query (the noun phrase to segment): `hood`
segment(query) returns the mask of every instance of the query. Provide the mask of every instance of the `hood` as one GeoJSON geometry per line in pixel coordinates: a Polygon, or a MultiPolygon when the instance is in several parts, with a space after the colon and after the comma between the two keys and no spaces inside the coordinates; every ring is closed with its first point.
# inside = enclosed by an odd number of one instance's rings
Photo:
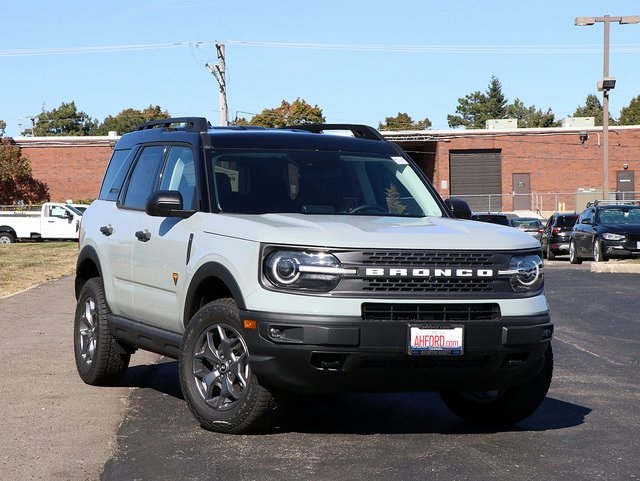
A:
{"type": "Polygon", "coordinates": [[[600,224],[598,227],[598,231],[602,233],[627,234],[640,235],[640,224],[608,224],[604,225],[600,224]]]}
{"type": "Polygon", "coordinates": [[[502,250],[512,250],[540,248],[540,243],[530,235],[510,227],[487,223],[438,217],[410,218],[376,216],[340,215],[271,214],[257,215],[219,214],[204,220],[205,231],[214,234],[224,232],[235,232],[235,237],[259,242],[296,245],[352,248],[417,249],[502,250]]]}

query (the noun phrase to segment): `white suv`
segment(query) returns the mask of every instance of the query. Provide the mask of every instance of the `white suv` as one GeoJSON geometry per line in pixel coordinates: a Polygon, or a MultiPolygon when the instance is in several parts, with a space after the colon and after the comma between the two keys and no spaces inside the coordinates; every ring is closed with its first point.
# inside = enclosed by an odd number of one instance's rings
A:
{"type": "Polygon", "coordinates": [[[116,383],[137,347],[177,358],[183,395],[197,420],[208,430],[241,433],[272,427],[278,401],[286,392],[385,391],[437,390],[454,413],[471,422],[514,423],[530,415],[546,397],[553,371],[551,341],[553,330],[544,293],[540,244],[533,237],[512,228],[454,218],[454,211],[468,218],[471,214],[463,201],[443,201],[408,155],[370,127],[357,125],[316,125],[282,129],[212,128],[204,118],[184,118],[150,122],[121,138],[115,148],[97,200],[84,212],[76,277],[75,356],[80,377],[89,384],[116,383]],[[330,134],[332,130],[351,131],[351,136],[330,134]]]}

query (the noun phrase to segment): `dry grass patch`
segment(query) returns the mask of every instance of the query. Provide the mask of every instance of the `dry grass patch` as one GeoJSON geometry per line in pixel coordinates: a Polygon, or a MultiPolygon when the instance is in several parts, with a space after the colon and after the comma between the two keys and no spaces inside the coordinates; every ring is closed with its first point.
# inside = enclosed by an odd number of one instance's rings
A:
{"type": "Polygon", "coordinates": [[[4,245],[0,245],[0,299],[21,291],[31,286],[52,280],[71,274],[75,271],[75,265],[78,253],[78,244],[74,242],[26,242],[4,245]]]}

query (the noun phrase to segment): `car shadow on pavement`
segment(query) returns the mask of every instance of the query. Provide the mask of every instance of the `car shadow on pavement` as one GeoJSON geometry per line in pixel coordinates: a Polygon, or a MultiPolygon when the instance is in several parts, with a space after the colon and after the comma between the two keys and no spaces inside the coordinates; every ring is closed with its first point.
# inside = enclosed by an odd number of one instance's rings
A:
{"type": "Polygon", "coordinates": [[[180,399],[184,399],[182,393],[178,376],[178,362],[174,360],[165,358],[156,364],[139,365],[133,366],[128,368],[125,374],[118,384],[121,387],[135,387],[147,389],[152,389],[161,393],[180,399]]]}
{"type": "MultiPolygon", "coordinates": [[[[269,434],[292,432],[305,433],[379,434],[422,433],[461,434],[558,430],[582,425],[592,409],[558,399],[547,397],[540,407],[533,415],[516,425],[503,427],[474,425],[462,421],[448,410],[436,392],[421,393],[347,393],[312,395],[287,395],[284,399],[282,414],[279,425],[269,434]]],[[[160,393],[178,399],[183,399],[178,376],[178,361],[167,359],[155,364],[132,366],[118,385],[125,387],[135,387],[160,393]]]]}
{"type": "Polygon", "coordinates": [[[285,411],[280,428],[284,431],[312,433],[387,434],[412,433],[473,434],[487,433],[558,430],[583,424],[591,409],[564,401],[548,397],[534,414],[518,424],[510,426],[473,425],[461,420],[448,410],[437,393],[426,393],[371,393],[341,394],[317,396],[295,396],[295,400],[285,411]]]}

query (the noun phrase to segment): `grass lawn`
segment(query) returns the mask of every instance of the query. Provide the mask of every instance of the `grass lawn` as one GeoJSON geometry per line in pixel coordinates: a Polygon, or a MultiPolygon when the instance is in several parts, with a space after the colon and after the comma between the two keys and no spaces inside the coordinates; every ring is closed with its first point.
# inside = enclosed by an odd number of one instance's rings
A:
{"type": "Polygon", "coordinates": [[[78,252],[78,242],[23,242],[4,245],[0,245],[0,299],[21,291],[31,286],[52,280],[71,274],[75,271],[75,265],[78,252]]]}

